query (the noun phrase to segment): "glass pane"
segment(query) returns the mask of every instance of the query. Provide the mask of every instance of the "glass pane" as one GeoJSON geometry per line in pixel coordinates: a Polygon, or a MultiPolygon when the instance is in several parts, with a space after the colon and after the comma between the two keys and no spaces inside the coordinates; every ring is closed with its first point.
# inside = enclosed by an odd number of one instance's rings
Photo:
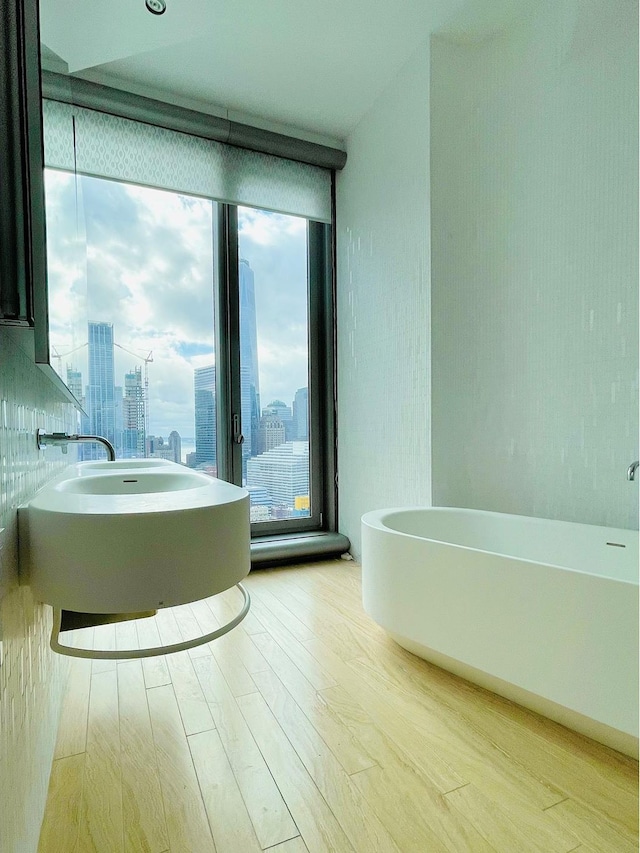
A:
{"type": "Polygon", "coordinates": [[[308,341],[307,223],[305,219],[241,206],[238,210],[240,329],[241,410],[243,436],[243,483],[251,494],[251,522],[260,522],[310,516],[310,491],[308,392],[309,359],[308,341]]]}
{"type": "MultiPolygon", "coordinates": [[[[156,457],[168,459],[216,475],[214,324],[213,307],[213,233],[214,201],[103,179],[49,171],[46,186],[52,362],[86,410],[79,426],[82,433],[103,435],[114,444],[118,458],[156,457]]],[[[80,458],[97,458],[104,451],[89,444],[78,446],[80,458]]]]}
{"type": "Polygon", "coordinates": [[[72,366],[86,360],[87,336],[87,248],[82,190],[82,179],[74,173],[46,168],[45,173],[45,201],[47,256],[47,272],[49,303],[49,337],[50,363],[79,401],[84,395],[79,376],[72,366]]]}

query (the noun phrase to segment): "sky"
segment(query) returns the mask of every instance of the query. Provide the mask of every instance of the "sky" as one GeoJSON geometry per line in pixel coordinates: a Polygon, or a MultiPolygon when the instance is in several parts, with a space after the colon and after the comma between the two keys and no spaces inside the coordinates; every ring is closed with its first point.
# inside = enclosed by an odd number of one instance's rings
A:
{"type": "MultiPolygon", "coordinates": [[[[214,202],[166,191],[46,169],[48,277],[52,363],[65,379],[67,363],[83,373],[83,386],[88,382],[87,355],[87,322],[112,322],[115,342],[130,352],[115,347],[116,384],[124,384],[124,372],[148,362],[150,423],[148,433],[166,437],[174,428],[184,437],[194,436],[193,369],[213,363],[213,258],[212,225],[214,202]]],[[[239,252],[254,271],[255,280],[261,407],[278,398],[291,405],[296,389],[307,386],[307,286],[306,219],[249,208],[239,208],[239,252]]]]}

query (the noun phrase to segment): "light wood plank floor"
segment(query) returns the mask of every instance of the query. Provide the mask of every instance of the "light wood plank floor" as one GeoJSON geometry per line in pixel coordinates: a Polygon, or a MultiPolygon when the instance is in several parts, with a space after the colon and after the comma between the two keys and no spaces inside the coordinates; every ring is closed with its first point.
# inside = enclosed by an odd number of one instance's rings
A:
{"type": "MultiPolygon", "coordinates": [[[[638,763],[422,661],[396,646],[362,610],[358,564],[336,560],[288,568],[255,571],[246,579],[253,601],[249,616],[234,631],[210,645],[165,658],[121,662],[73,661],[65,700],[38,853],[251,853],[266,849],[273,853],[379,853],[466,853],[631,853],[638,850],[638,763]]],[[[152,619],[74,632],[77,643],[120,649],[171,642],[214,629],[237,610],[241,595],[235,589],[203,602],[165,611],[152,619]]]]}

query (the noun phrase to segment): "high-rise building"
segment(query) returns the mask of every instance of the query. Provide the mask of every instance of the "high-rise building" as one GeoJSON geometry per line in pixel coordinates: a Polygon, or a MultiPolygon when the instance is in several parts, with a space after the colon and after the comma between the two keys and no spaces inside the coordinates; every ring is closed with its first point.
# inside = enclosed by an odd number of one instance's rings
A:
{"type": "MultiPolygon", "coordinates": [[[[89,418],[86,412],[87,407],[85,394],[82,387],[82,373],[71,365],[67,365],[66,371],[67,375],[67,385],[69,389],[78,401],[83,411],[77,413],[78,432],[82,434],[90,434],[90,428],[89,418]]],[[[78,462],[90,458],[87,453],[92,447],[86,444],[79,444],[77,448],[77,456],[78,462]]]]}
{"type": "Polygon", "coordinates": [[[66,382],[69,389],[81,405],[83,405],[82,378],[81,372],[70,365],[67,365],[66,372],[66,382]]]}
{"type": "Polygon", "coordinates": [[[262,411],[262,415],[272,414],[276,414],[283,423],[285,430],[285,440],[289,441],[296,437],[293,434],[293,420],[291,407],[287,406],[282,400],[272,400],[262,411]]]}
{"type": "Polygon", "coordinates": [[[296,441],[285,443],[247,461],[247,487],[263,486],[269,495],[273,511],[282,509],[287,515],[292,516],[298,505],[308,505],[309,489],[309,451],[308,442],[296,441]]]}
{"type": "Polygon", "coordinates": [[[259,442],[259,452],[264,453],[286,442],[286,432],[285,425],[278,414],[267,410],[260,419],[259,442]]]}
{"type": "Polygon", "coordinates": [[[195,466],[211,466],[216,464],[216,386],[215,365],[194,369],[195,420],[195,466]]]}
{"type": "Polygon", "coordinates": [[[293,403],[293,438],[296,440],[308,440],[309,436],[308,423],[308,387],[297,389],[293,403]]]}
{"type": "Polygon", "coordinates": [[[247,260],[241,258],[239,267],[240,333],[241,410],[241,427],[244,438],[242,450],[243,460],[243,475],[246,474],[246,460],[258,453],[259,439],[260,404],[257,335],[254,274],[247,260]]]}
{"type": "Polygon", "coordinates": [[[114,391],[115,421],[115,438],[114,445],[118,456],[122,455],[123,445],[124,419],[124,398],[122,386],[115,386],[114,391]]]}
{"type": "Polygon", "coordinates": [[[181,437],[176,431],[172,431],[167,441],[161,436],[157,436],[151,435],[147,437],[147,455],[151,458],[157,458],[179,463],[181,462],[181,437]]]}
{"type": "MultiPolygon", "coordinates": [[[[112,444],[116,445],[116,416],[114,370],[113,324],[101,322],[88,322],[88,349],[89,381],[86,400],[90,434],[106,437],[112,444]]],[[[100,451],[92,446],[84,458],[96,458],[100,451]]]]}
{"type": "MultiPolygon", "coordinates": [[[[243,483],[245,481],[247,460],[259,452],[260,424],[260,404],[255,289],[254,274],[247,260],[241,259],[239,265],[240,360],[241,430],[244,437],[242,452],[243,483]]],[[[195,467],[215,466],[217,461],[216,446],[216,393],[215,366],[209,366],[194,370],[195,418],[195,467]]]]}
{"type": "Polygon", "coordinates": [[[267,490],[262,486],[248,486],[247,489],[250,499],[250,522],[260,522],[269,521],[271,517],[271,499],[267,490]]]}
{"type": "Polygon", "coordinates": [[[144,391],[142,377],[142,371],[140,367],[136,367],[131,371],[125,374],[125,381],[123,403],[123,432],[122,449],[124,458],[145,457],[145,410],[144,391]]]}
{"type": "Polygon", "coordinates": [[[182,463],[181,450],[181,435],[175,430],[170,432],[168,439],[168,445],[172,452],[171,461],[180,464],[182,463]]]}

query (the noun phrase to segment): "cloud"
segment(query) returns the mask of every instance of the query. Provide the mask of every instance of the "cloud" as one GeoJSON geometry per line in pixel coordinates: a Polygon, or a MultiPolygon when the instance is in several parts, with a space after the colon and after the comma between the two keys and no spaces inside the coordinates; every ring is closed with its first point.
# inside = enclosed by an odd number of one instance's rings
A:
{"type": "Polygon", "coordinates": [[[301,218],[240,207],[238,213],[240,255],[248,261],[254,273],[259,361],[261,401],[263,406],[278,396],[290,404],[297,389],[307,385],[308,358],[307,285],[307,223],[301,218]]]}
{"type": "MultiPolygon", "coordinates": [[[[62,355],[61,367],[68,363],[81,370],[86,385],[88,370],[86,342],[88,321],[112,322],[115,341],[136,355],[115,348],[116,384],[124,384],[124,372],[144,363],[142,358],[152,351],[154,360],[148,364],[150,395],[150,432],[166,436],[174,428],[184,436],[194,435],[193,370],[214,361],[212,217],[215,203],[170,192],[100,179],[47,170],[46,182],[51,341],[62,355]]],[[[239,208],[239,254],[251,264],[255,278],[261,405],[277,397],[290,404],[297,389],[307,384],[307,279],[306,220],[249,208],[239,208]]]]}

